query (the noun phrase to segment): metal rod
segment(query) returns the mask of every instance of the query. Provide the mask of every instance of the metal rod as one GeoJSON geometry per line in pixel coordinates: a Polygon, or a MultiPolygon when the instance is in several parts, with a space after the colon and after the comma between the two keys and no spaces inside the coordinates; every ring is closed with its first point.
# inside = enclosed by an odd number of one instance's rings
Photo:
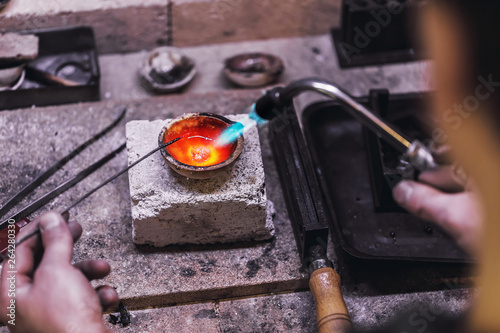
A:
{"type": "Polygon", "coordinates": [[[48,203],[55,198],[80,182],[88,176],[97,170],[106,163],[112,159],[126,147],[125,143],[118,148],[80,172],[40,198],[22,209],[9,218],[4,221],[0,224],[0,230],[5,229],[8,225],[10,220],[17,222],[21,219],[30,215],[48,203]]]}
{"type": "Polygon", "coordinates": [[[26,75],[30,78],[36,81],[41,81],[44,83],[54,85],[60,85],[70,87],[80,86],[85,84],[85,82],[82,83],[71,80],[57,76],[34,67],[28,66],[26,68],[26,75]]]}
{"type": "Polygon", "coordinates": [[[125,116],[127,110],[125,107],[119,116],[109,125],[101,131],[75,149],[28,184],[6,202],[0,209],[0,217],[4,216],[8,212],[17,204],[21,201],[31,192],[39,186],[52,175],[64,166],[72,159],[86,148],[98,140],[118,125],[125,116]]]}
{"type": "Polygon", "coordinates": [[[362,105],[354,100],[349,94],[326,80],[314,78],[307,78],[295,81],[282,89],[279,94],[279,100],[283,103],[306,90],[315,91],[346,104],[351,107],[346,109],[353,117],[369,129],[388,141],[389,144],[402,153],[407,151],[411,143],[405,136],[401,134],[375,115],[362,105]]]}
{"type": "MultiPolygon", "coordinates": [[[[69,210],[77,205],[101,188],[121,175],[127,171],[131,168],[150,156],[156,152],[174,143],[181,139],[183,137],[179,137],[162,145],[154,149],[136,161],[131,164],[127,167],[115,174],[93,189],[71,204],[64,210],[60,213],[63,215],[69,212],[69,210]]],[[[38,227],[22,238],[16,241],[15,245],[17,246],[33,236],[40,233],[39,225],[38,227]]]]}

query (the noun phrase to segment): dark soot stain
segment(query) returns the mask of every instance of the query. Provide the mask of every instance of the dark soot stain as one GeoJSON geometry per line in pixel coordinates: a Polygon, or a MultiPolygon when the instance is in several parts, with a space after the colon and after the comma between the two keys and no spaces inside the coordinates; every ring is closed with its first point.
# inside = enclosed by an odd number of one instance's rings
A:
{"type": "Polygon", "coordinates": [[[257,261],[255,260],[250,260],[246,265],[249,270],[246,272],[246,276],[247,278],[251,278],[255,277],[257,273],[260,269],[261,268],[257,261]]]}
{"type": "Polygon", "coordinates": [[[192,277],[196,275],[196,271],[191,268],[183,268],[180,273],[182,277],[192,277]]]}

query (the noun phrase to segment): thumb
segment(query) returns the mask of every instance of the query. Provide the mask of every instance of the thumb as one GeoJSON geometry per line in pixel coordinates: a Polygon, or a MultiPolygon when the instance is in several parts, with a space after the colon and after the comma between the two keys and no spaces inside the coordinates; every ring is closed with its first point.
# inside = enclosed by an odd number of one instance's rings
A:
{"type": "Polygon", "coordinates": [[[482,217],[482,212],[475,196],[470,192],[466,192],[450,194],[441,192],[429,186],[411,181],[402,181],[396,185],[393,192],[394,198],[401,206],[410,212],[424,219],[437,223],[446,231],[455,238],[458,244],[471,253],[474,253],[480,239],[480,233],[482,217]]]}
{"type": "Polygon", "coordinates": [[[448,223],[449,213],[453,208],[453,195],[447,194],[427,185],[412,181],[402,181],[396,185],[393,191],[394,200],[401,206],[411,213],[423,219],[435,222],[442,225],[448,223]]]}
{"type": "Polygon", "coordinates": [[[64,263],[69,263],[71,259],[73,247],[73,241],[70,229],[61,215],[54,212],[50,212],[42,215],[40,222],[40,228],[43,246],[44,246],[44,254],[40,265],[51,264],[49,265],[64,263]]]}

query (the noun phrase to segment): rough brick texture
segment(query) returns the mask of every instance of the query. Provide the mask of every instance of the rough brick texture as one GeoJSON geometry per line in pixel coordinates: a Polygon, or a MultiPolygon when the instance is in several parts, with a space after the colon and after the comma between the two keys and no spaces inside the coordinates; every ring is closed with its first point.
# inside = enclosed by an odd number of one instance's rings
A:
{"type": "MultiPolygon", "coordinates": [[[[174,244],[201,244],[270,239],[274,234],[274,227],[269,213],[268,215],[265,181],[259,138],[257,129],[254,128],[245,133],[245,143],[243,151],[231,170],[221,177],[213,179],[201,180],[189,179],[177,174],[169,168],[159,152],[128,171],[132,206],[134,242],[138,244],[146,244],[159,247],[174,244]]],[[[157,146],[157,137],[166,121],[157,120],[155,121],[133,121],[128,123],[126,129],[129,164],[157,146]]],[[[229,116],[233,121],[242,116],[229,116]]]]}

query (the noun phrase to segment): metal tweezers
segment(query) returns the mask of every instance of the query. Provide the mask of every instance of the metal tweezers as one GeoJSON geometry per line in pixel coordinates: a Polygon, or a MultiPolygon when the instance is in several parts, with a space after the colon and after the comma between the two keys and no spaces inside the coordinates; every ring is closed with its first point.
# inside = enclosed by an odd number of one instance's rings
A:
{"type": "MultiPolygon", "coordinates": [[[[0,209],[0,218],[4,216],[28,195],[41,185],[47,179],[59,170],[71,160],[85,149],[108,133],[113,129],[122,121],[126,114],[126,108],[123,108],[119,116],[113,122],[91,138],[72,151],[67,155],[50,167],[44,172],[33,180],[3,204],[0,209]]],[[[13,219],[16,223],[30,215],[47,204],[52,200],[69,189],[77,184],[112,159],[126,147],[125,143],[99,160],[58,186],[54,189],[12,215],[0,223],[0,231],[5,229],[13,219]]]]}
{"type": "MultiPolygon", "coordinates": [[[[28,223],[26,218],[58,196],[84,179],[112,159],[126,147],[125,143],[118,148],[61,184],[51,191],[0,223],[0,232],[5,229],[12,223],[17,223],[24,219],[28,223]]],[[[124,108],[118,118],[107,127],[90,139],[78,147],[39,176],[27,185],[5,203],[0,209],[0,217],[3,216],[13,208],[30,193],[73,158],[90,145],[102,137],[119,124],[121,120],[125,117],[126,109],[124,108]]],[[[63,216],[69,212],[69,210],[87,198],[101,188],[120,176],[131,168],[158,151],[178,141],[182,138],[179,137],[157,147],[126,167],[104,181],[69,205],[67,208],[60,212],[63,216]]],[[[33,236],[39,234],[40,230],[38,227],[15,242],[16,246],[33,236]]],[[[0,259],[5,259],[8,257],[0,252],[0,259]]],[[[20,229],[24,226],[17,225],[20,229]]]]}

